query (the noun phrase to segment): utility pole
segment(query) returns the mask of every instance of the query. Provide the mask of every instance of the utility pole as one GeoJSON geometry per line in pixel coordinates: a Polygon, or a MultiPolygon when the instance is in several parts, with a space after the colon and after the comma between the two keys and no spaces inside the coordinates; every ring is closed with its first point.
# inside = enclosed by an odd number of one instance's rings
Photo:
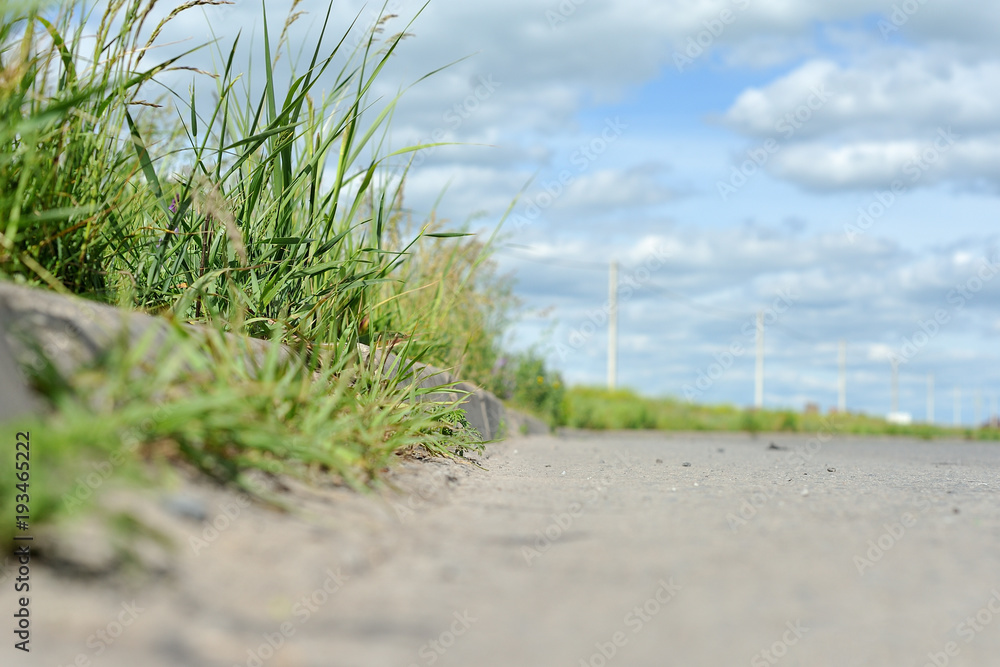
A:
{"type": "Polygon", "coordinates": [[[934,424],[934,374],[928,374],[927,379],[927,424],[934,424]]]}
{"type": "Polygon", "coordinates": [[[764,390],[764,315],[763,310],[759,310],[757,314],[756,339],[756,357],[755,380],[755,398],[754,402],[755,408],[760,409],[763,407],[764,390]]]}
{"type": "Polygon", "coordinates": [[[891,412],[896,414],[899,410],[899,399],[898,376],[898,369],[899,361],[896,356],[892,356],[890,360],[892,372],[891,389],[891,412]]]}
{"type": "Polygon", "coordinates": [[[839,366],[838,389],[838,413],[846,413],[846,362],[847,348],[845,339],[839,340],[839,366]]]}
{"type": "Polygon", "coordinates": [[[610,264],[609,281],[609,321],[608,344],[607,377],[607,385],[609,390],[614,390],[616,386],[617,372],[617,350],[618,326],[617,317],[618,265],[616,260],[612,260],[610,264]]]}
{"type": "Polygon", "coordinates": [[[956,386],[954,389],[953,418],[954,426],[961,426],[961,392],[960,388],[956,386]]]}

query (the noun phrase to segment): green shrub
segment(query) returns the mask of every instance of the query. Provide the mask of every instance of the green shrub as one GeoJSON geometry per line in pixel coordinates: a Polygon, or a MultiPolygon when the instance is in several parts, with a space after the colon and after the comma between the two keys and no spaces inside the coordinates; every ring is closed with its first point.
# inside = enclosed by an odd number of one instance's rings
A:
{"type": "Polygon", "coordinates": [[[743,413],[741,421],[741,429],[752,434],[758,433],[762,427],[760,418],[756,411],[748,410],[743,413]]]}
{"type": "Polygon", "coordinates": [[[781,422],[777,429],[781,431],[789,431],[794,432],[799,430],[799,418],[794,412],[788,411],[781,412],[781,422]]]}

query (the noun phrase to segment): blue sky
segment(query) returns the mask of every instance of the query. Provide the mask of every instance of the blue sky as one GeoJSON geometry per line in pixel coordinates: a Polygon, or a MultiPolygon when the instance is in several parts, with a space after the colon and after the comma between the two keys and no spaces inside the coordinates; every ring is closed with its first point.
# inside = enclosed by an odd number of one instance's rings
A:
{"type": "MultiPolygon", "coordinates": [[[[458,222],[482,211],[482,225],[498,220],[514,195],[534,178],[509,223],[499,266],[515,274],[526,314],[510,336],[515,347],[539,346],[571,382],[600,384],[605,378],[606,327],[594,325],[607,298],[607,263],[616,258],[634,285],[621,303],[619,382],[651,395],[692,395],[699,401],[749,405],[753,399],[753,340],[742,333],[747,320],[785,293],[797,295],[767,330],[766,406],[800,408],[810,400],[826,408],[836,404],[837,340],[848,343],[848,408],[882,414],[890,408],[890,357],[900,358],[900,408],[924,419],[927,374],[935,375],[937,421],[952,421],[953,389],[961,388],[963,421],[972,422],[978,393],[983,419],[1000,387],[996,340],[1000,330],[1000,280],[992,280],[1000,248],[996,226],[1000,205],[1000,47],[993,34],[1000,23],[1000,5],[988,2],[833,0],[638,0],[490,1],[431,0],[381,81],[386,96],[432,69],[465,56],[472,56],[408,91],[395,115],[392,139],[399,146],[425,139],[440,127],[449,141],[491,145],[438,148],[410,175],[405,204],[419,214],[428,211],[446,183],[451,183],[439,213],[458,222]],[[733,344],[748,350],[720,368],[733,344]],[[698,377],[711,372],[717,377],[697,388],[698,377]],[[926,334],[936,315],[945,322],[926,334]],[[601,149],[581,158],[580,148],[601,149]],[[722,197],[719,183],[734,186],[722,197]]],[[[206,12],[223,39],[259,24],[259,2],[241,2],[206,12]]],[[[341,28],[360,12],[362,25],[375,19],[378,8],[340,1],[334,11],[341,28]]],[[[423,3],[398,0],[389,4],[398,31],[423,3]]],[[[297,8],[319,16],[327,3],[305,0],[297,8]]],[[[267,2],[270,14],[284,14],[290,2],[267,2]]],[[[297,24],[305,41],[312,21],[297,24]]],[[[204,25],[186,23],[195,39],[204,25]]]]}

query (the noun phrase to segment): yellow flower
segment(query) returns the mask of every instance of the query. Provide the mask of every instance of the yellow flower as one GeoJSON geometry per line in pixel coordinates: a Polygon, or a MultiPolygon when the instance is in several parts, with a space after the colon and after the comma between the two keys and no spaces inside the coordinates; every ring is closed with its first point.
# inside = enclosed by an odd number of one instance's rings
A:
{"type": "Polygon", "coordinates": [[[544,383],[544,379],[542,376],[538,376],[537,379],[538,384],[542,384],[544,383]]]}

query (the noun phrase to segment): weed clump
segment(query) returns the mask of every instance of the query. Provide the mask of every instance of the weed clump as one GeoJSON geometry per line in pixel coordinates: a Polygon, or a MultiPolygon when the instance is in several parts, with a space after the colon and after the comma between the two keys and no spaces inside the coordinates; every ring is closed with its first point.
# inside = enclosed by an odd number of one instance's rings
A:
{"type": "MultiPolygon", "coordinates": [[[[399,98],[372,101],[371,90],[408,31],[384,37],[387,15],[368,28],[333,29],[333,3],[315,23],[319,32],[299,63],[288,63],[295,12],[275,31],[265,6],[261,61],[240,68],[241,35],[217,42],[219,71],[207,72],[188,64],[199,46],[165,57],[158,48],[163,31],[183,13],[212,10],[221,0],[193,0],[166,13],[157,0],[119,0],[105,4],[64,0],[0,5],[0,279],[56,290],[165,317],[175,334],[151,364],[145,350],[117,348],[72,377],[34,376],[56,413],[33,427],[46,443],[35,490],[36,521],[52,520],[64,509],[66,489],[91,465],[121,459],[117,472],[146,457],[181,462],[215,478],[239,485],[248,469],[299,474],[321,472],[360,488],[372,483],[396,454],[420,446],[437,455],[455,457],[481,450],[482,440],[454,403],[430,402],[400,374],[384,374],[358,360],[359,342],[407,341],[394,351],[411,360],[452,360],[433,351],[454,346],[448,335],[495,343],[499,319],[457,320],[458,304],[483,286],[478,272],[488,260],[488,241],[422,228],[405,237],[392,221],[400,218],[405,174],[391,173],[388,159],[415,154],[422,146],[382,151],[387,124],[399,98]],[[416,267],[434,244],[450,243],[464,273],[458,288],[438,294],[440,320],[435,322],[399,305],[407,293],[431,290],[436,269],[416,267]],[[247,363],[245,352],[232,348],[233,334],[269,341],[272,350],[263,366],[247,363]],[[194,76],[186,95],[168,88],[181,72],[194,76]],[[214,90],[214,99],[198,93],[206,81],[214,90]],[[187,324],[201,325],[205,335],[192,335],[187,324]]],[[[469,345],[465,359],[490,357],[469,345]]]]}

